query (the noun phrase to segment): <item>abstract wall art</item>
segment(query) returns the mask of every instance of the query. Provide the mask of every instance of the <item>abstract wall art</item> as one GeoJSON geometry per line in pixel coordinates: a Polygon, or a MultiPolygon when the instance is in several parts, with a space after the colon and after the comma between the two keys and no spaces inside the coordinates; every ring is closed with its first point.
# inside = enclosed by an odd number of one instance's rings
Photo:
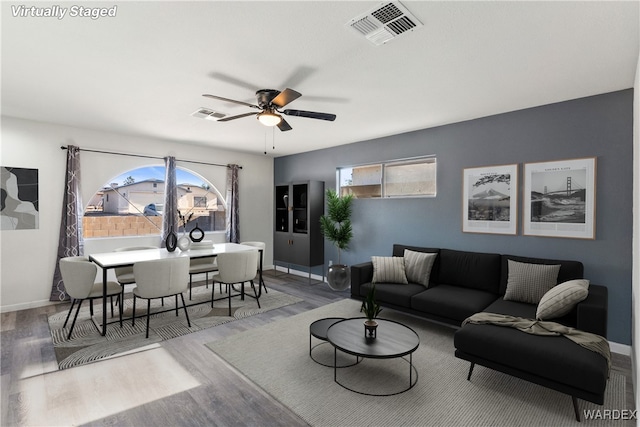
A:
{"type": "Polygon", "coordinates": [[[38,177],[38,169],[10,167],[0,167],[1,178],[0,179],[0,199],[1,203],[0,218],[0,230],[16,230],[39,229],[39,200],[38,177]]]}

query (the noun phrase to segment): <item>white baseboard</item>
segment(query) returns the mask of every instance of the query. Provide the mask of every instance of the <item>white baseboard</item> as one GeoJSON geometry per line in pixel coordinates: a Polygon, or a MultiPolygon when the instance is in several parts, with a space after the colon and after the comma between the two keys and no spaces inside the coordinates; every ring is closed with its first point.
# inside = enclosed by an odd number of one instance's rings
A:
{"type": "Polygon", "coordinates": [[[626,356],[631,356],[631,352],[632,350],[631,346],[613,342],[609,342],[611,352],[619,354],[626,356]]]}
{"type": "Polygon", "coordinates": [[[0,306],[0,313],[4,313],[22,310],[41,307],[51,305],[59,304],[61,302],[55,302],[47,300],[42,300],[40,301],[36,301],[25,303],[10,305],[4,306],[0,306]]]}

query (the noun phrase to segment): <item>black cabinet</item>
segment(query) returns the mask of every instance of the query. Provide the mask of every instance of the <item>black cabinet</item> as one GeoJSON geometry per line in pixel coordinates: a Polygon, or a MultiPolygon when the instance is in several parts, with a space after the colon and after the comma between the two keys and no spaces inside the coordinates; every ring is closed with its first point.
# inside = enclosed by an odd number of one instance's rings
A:
{"type": "Polygon", "coordinates": [[[274,263],[278,262],[300,266],[310,267],[324,264],[324,241],[320,229],[320,218],[324,212],[324,182],[318,181],[305,181],[276,185],[274,207],[275,211],[274,238],[274,263]]]}

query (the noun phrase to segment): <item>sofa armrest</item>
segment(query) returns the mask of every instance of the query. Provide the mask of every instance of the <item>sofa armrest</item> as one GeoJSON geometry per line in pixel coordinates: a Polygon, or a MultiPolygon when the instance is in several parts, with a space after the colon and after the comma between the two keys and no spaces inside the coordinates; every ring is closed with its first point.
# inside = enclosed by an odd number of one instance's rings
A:
{"type": "Polygon", "coordinates": [[[357,298],[361,298],[360,291],[360,285],[371,282],[373,275],[373,265],[371,261],[363,263],[354,265],[351,266],[351,296],[357,298]]]}
{"type": "Polygon", "coordinates": [[[597,334],[607,338],[608,302],[608,289],[604,286],[591,284],[589,287],[589,293],[586,299],[581,302],[577,305],[577,312],[576,327],[581,330],[597,334]]]}

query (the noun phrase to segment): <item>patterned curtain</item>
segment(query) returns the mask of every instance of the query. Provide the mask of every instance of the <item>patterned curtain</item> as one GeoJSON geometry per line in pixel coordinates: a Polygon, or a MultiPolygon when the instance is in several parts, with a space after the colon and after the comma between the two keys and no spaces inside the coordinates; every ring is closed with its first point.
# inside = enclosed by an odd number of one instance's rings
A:
{"type": "Polygon", "coordinates": [[[226,201],[227,199],[226,222],[226,241],[234,243],[240,243],[239,229],[238,184],[238,175],[239,165],[228,165],[227,174],[227,194],[226,201]]]}
{"type": "Polygon", "coordinates": [[[164,157],[165,163],[165,182],[164,205],[161,247],[166,247],[166,237],[172,229],[176,235],[178,234],[177,197],[176,170],[176,161],[175,157],[164,157]]]}
{"type": "Polygon", "coordinates": [[[59,262],[61,258],[72,256],[80,256],[84,254],[84,247],[82,225],[83,209],[80,188],[80,148],[70,145],[67,148],[66,179],[65,190],[63,198],[63,202],[59,238],[59,243],[53,279],[52,289],[50,301],[63,301],[69,299],[65,289],[59,267],[59,262]]]}

